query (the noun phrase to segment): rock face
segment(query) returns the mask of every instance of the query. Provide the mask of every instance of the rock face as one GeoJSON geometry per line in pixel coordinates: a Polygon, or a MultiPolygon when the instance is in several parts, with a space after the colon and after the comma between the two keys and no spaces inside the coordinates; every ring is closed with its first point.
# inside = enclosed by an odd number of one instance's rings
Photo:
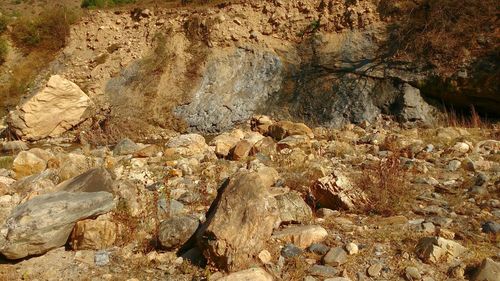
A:
{"type": "Polygon", "coordinates": [[[260,252],[271,235],[279,216],[275,199],[270,195],[269,188],[272,182],[259,173],[245,171],[237,174],[222,186],[217,197],[210,209],[207,220],[198,233],[198,242],[209,262],[213,263],[221,269],[232,271],[245,268],[260,252]]]}
{"type": "Polygon", "coordinates": [[[80,220],[108,212],[113,208],[113,196],[108,192],[81,193],[57,192],[36,197],[16,207],[12,212],[6,221],[5,225],[0,229],[0,252],[10,259],[18,259],[32,255],[41,254],[65,244],[76,222],[80,220]]]}
{"type": "Polygon", "coordinates": [[[283,64],[278,56],[270,51],[236,49],[224,55],[215,55],[209,59],[201,81],[189,104],[177,107],[176,113],[187,121],[192,130],[211,133],[231,128],[236,124],[250,118],[260,105],[272,94],[280,89],[282,78],[283,64]]]}
{"type": "Polygon", "coordinates": [[[352,184],[347,177],[336,171],[334,174],[320,179],[315,183],[311,189],[311,192],[317,202],[322,208],[352,210],[358,207],[360,207],[367,203],[367,198],[363,191],[356,189],[352,184]]]}
{"type": "Polygon", "coordinates": [[[53,75],[49,80],[46,86],[9,115],[8,122],[10,129],[19,137],[23,139],[36,140],[44,138],[57,136],[83,121],[85,113],[92,103],[88,96],[75,84],[57,75],[53,75]]]}

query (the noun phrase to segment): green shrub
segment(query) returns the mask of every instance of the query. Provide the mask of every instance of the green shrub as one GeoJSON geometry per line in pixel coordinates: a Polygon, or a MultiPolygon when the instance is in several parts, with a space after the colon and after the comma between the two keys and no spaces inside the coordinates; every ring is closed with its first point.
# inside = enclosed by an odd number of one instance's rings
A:
{"type": "Polygon", "coordinates": [[[0,34],[1,34],[6,31],[8,24],[9,20],[8,19],[5,15],[1,15],[0,18],[0,34]]]}
{"type": "Polygon", "coordinates": [[[6,59],[8,52],[8,46],[7,42],[4,38],[0,38],[0,65],[4,63],[6,59]]]}
{"type": "Polygon", "coordinates": [[[103,8],[111,6],[125,4],[133,3],[136,1],[134,0],[83,0],[81,4],[82,9],[83,8],[103,8]]]}

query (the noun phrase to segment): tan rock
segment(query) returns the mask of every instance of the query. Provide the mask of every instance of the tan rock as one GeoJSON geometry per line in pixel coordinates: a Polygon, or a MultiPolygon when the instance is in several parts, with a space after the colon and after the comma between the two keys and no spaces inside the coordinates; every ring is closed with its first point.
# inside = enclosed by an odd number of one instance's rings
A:
{"type": "Polygon", "coordinates": [[[206,221],[199,231],[197,237],[198,243],[208,261],[221,269],[232,271],[246,268],[263,249],[271,236],[274,227],[279,219],[276,203],[270,192],[270,181],[263,179],[259,173],[243,171],[233,176],[225,186],[220,188],[219,195],[212,205],[206,221]]]}
{"type": "Polygon", "coordinates": [[[253,145],[248,141],[247,140],[243,140],[239,142],[238,142],[234,148],[232,152],[232,159],[236,161],[242,160],[248,157],[248,156],[253,145]]]}
{"type": "Polygon", "coordinates": [[[318,179],[316,183],[312,186],[311,191],[316,200],[322,207],[337,210],[337,209],[352,210],[364,206],[368,201],[366,194],[361,190],[355,188],[346,176],[339,172],[335,172],[332,175],[318,179]]]}
{"type": "Polygon", "coordinates": [[[269,281],[273,281],[274,280],[272,276],[263,269],[261,268],[250,268],[252,269],[248,269],[232,273],[222,278],[218,279],[218,281],[269,281]]]}
{"type": "Polygon", "coordinates": [[[451,240],[449,240],[439,237],[423,237],[418,243],[415,250],[418,257],[427,262],[435,263],[439,262],[443,260],[448,261],[459,256],[468,250],[458,243],[451,240]]]}
{"type": "Polygon", "coordinates": [[[273,238],[279,239],[288,243],[292,243],[297,246],[304,249],[308,247],[312,244],[321,242],[326,239],[328,235],[327,231],[323,227],[316,225],[310,225],[306,226],[296,226],[287,228],[283,230],[277,231],[273,234],[273,238]]]}
{"type": "Polygon", "coordinates": [[[19,137],[23,139],[36,140],[48,137],[58,136],[81,122],[85,119],[85,113],[93,103],[89,98],[77,85],[70,81],[65,79],[58,75],[51,76],[45,88],[44,88],[29,99],[17,109],[9,114],[8,119],[8,124],[14,133],[19,137]]]}
{"type": "Polygon", "coordinates": [[[276,144],[274,140],[270,137],[265,137],[254,145],[251,150],[250,155],[254,155],[258,153],[261,153],[265,155],[271,155],[275,153],[276,151],[276,144]]]}
{"type": "Polygon", "coordinates": [[[289,136],[296,135],[306,136],[310,138],[310,139],[314,138],[314,134],[312,130],[303,123],[295,123],[288,121],[282,121],[275,123],[269,127],[268,135],[279,141],[289,136]]]}
{"type": "Polygon", "coordinates": [[[206,143],[204,137],[198,134],[188,134],[184,135],[181,135],[173,138],[168,141],[166,145],[168,150],[172,151],[166,151],[166,154],[172,153],[182,157],[193,157],[198,159],[202,159],[207,152],[209,151],[209,147],[206,143]]]}
{"type": "Polygon", "coordinates": [[[214,138],[210,143],[211,146],[215,146],[215,152],[218,157],[222,157],[223,158],[227,157],[230,153],[230,152],[236,145],[236,144],[242,139],[237,137],[230,134],[224,133],[214,138]]]}
{"type": "Polygon", "coordinates": [[[99,250],[111,247],[115,243],[117,235],[117,225],[113,222],[105,220],[84,220],[76,223],[71,236],[72,246],[73,250],[99,250]]]}
{"type": "Polygon", "coordinates": [[[496,281],[500,280],[500,263],[496,262],[489,258],[487,258],[483,260],[483,261],[472,278],[470,279],[473,281],[496,281]]]}
{"type": "Polygon", "coordinates": [[[16,175],[17,180],[18,179],[34,174],[41,172],[45,169],[47,165],[47,161],[39,157],[33,153],[28,151],[21,151],[14,160],[12,168],[16,175]]]}
{"type": "Polygon", "coordinates": [[[292,135],[280,140],[277,144],[277,148],[278,150],[282,150],[287,148],[289,149],[306,147],[310,147],[311,143],[310,138],[304,135],[292,135]]]}

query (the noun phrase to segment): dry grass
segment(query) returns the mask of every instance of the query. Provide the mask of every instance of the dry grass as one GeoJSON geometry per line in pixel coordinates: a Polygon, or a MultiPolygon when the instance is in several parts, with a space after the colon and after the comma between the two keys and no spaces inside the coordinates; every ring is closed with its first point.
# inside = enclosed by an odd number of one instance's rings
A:
{"type": "Polygon", "coordinates": [[[362,169],[363,173],[357,180],[357,184],[369,197],[369,203],[364,211],[386,216],[402,214],[408,210],[414,197],[409,187],[408,172],[402,165],[399,152],[393,152],[389,157],[370,165],[365,165],[362,169]]]}
{"type": "Polygon", "coordinates": [[[492,123],[479,115],[474,106],[470,106],[470,114],[465,114],[457,113],[453,108],[449,110],[445,108],[444,111],[444,119],[442,122],[442,126],[453,127],[476,128],[481,128],[485,129],[494,127],[492,123]]]}
{"type": "Polygon", "coordinates": [[[463,64],[464,60],[485,55],[497,48],[498,36],[495,26],[498,26],[498,3],[494,0],[459,0],[382,0],[379,5],[379,11],[382,15],[396,21],[392,28],[392,35],[389,41],[392,53],[397,57],[429,61],[443,74],[451,74],[463,64]]]}

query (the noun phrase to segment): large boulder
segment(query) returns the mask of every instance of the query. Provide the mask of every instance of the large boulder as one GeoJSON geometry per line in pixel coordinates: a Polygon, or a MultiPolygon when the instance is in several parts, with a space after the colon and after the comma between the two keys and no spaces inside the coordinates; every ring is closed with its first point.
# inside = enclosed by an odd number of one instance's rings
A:
{"type": "Polygon", "coordinates": [[[59,192],[38,196],[16,207],[12,212],[0,230],[0,252],[9,259],[18,259],[33,255],[42,254],[52,249],[62,246],[66,243],[71,232],[76,222],[80,220],[106,213],[113,208],[113,196],[108,192],[82,193],[59,192]]]}
{"type": "Polygon", "coordinates": [[[354,186],[347,176],[337,171],[336,170],[333,174],[319,179],[316,182],[311,188],[311,192],[314,197],[316,202],[322,207],[336,210],[340,209],[345,210],[353,210],[362,207],[368,203],[368,198],[364,192],[354,186]]]}
{"type": "Polygon", "coordinates": [[[13,162],[12,168],[15,173],[17,180],[24,177],[42,172],[46,168],[47,164],[46,160],[41,158],[33,152],[29,151],[21,151],[16,157],[13,162]]]}
{"type": "Polygon", "coordinates": [[[186,215],[181,215],[170,218],[161,222],[159,226],[159,236],[158,238],[162,246],[170,249],[182,246],[183,244],[187,242],[190,238],[196,231],[199,225],[199,219],[192,216],[186,215]]]}
{"type": "Polygon", "coordinates": [[[274,182],[271,175],[264,173],[243,171],[238,173],[225,183],[220,189],[217,197],[210,209],[206,221],[197,234],[198,243],[208,261],[214,264],[220,269],[232,271],[244,269],[263,248],[271,236],[274,228],[279,219],[276,201],[270,192],[270,187],[274,182]]]}
{"type": "Polygon", "coordinates": [[[113,192],[113,180],[110,174],[106,169],[102,168],[96,168],[88,171],[80,175],[73,178],[67,180],[59,184],[56,188],[61,191],[78,192],[99,192],[97,191],[113,192]]]}
{"type": "Polygon", "coordinates": [[[65,79],[58,75],[51,76],[46,86],[16,109],[9,114],[7,122],[11,130],[19,137],[23,139],[36,140],[44,138],[57,136],[78,124],[84,120],[86,111],[93,104],[89,98],[77,85],[70,81],[65,79]]]}

